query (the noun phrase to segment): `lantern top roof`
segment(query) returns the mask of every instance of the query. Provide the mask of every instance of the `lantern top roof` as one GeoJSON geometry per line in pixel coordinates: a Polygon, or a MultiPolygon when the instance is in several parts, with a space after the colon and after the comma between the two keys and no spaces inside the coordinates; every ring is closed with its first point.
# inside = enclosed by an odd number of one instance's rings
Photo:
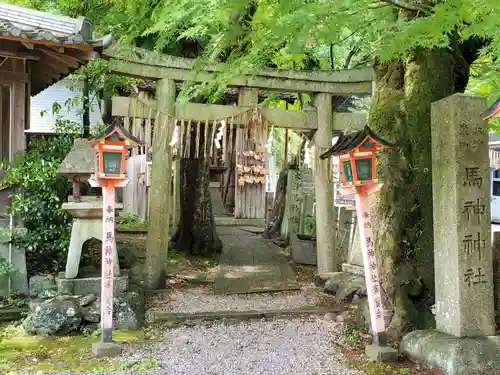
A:
{"type": "Polygon", "coordinates": [[[127,140],[130,142],[130,146],[140,145],[144,143],[134,136],[122,126],[116,123],[113,123],[107,127],[103,132],[96,135],[89,141],[94,142],[107,139],[111,137],[115,134],[117,134],[120,140],[127,140]]]}
{"type": "Polygon", "coordinates": [[[93,152],[92,148],[88,143],[86,139],[78,138],[74,140],[74,144],[70,151],[62,162],[58,170],[58,173],[65,176],[84,175],[89,175],[93,173],[93,152]]]}
{"type": "Polygon", "coordinates": [[[351,133],[339,133],[339,137],[337,141],[330,149],[320,156],[321,160],[331,156],[336,156],[340,154],[345,154],[361,146],[365,148],[391,148],[395,146],[394,144],[380,137],[367,126],[365,126],[363,130],[351,133]]]}
{"type": "Polygon", "coordinates": [[[500,117],[500,98],[498,98],[494,104],[489,108],[481,114],[483,120],[488,120],[488,119],[496,117],[500,117]]]}

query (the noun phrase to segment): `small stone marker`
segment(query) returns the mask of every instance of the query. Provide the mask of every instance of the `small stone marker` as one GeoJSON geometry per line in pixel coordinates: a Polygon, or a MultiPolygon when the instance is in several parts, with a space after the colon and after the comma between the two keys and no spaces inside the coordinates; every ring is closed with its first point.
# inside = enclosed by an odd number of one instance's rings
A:
{"type": "Polygon", "coordinates": [[[493,285],[493,265],[491,241],[489,160],[488,151],[488,127],[486,122],[481,119],[480,114],[486,107],[485,98],[461,94],[455,94],[432,104],[432,163],[434,219],[434,247],[436,294],[436,322],[438,331],[459,337],[472,336],[487,336],[495,334],[493,285]]]}

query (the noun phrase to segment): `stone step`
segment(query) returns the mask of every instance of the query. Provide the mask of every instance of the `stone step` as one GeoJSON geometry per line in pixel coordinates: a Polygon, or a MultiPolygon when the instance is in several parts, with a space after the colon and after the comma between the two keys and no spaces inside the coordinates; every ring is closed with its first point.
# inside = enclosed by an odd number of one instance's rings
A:
{"type": "Polygon", "coordinates": [[[20,320],[29,312],[29,308],[8,308],[4,309],[0,309],[0,322],[4,322],[11,321],[20,320]]]}
{"type": "Polygon", "coordinates": [[[334,321],[337,312],[331,308],[327,307],[310,307],[306,308],[287,309],[275,310],[258,310],[236,311],[218,311],[206,312],[184,313],[153,312],[153,321],[157,323],[166,323],[170,326],[180,325],[186,323],[206,322],[222,320],[226,320],[236,322],[259,319],[270,319],[275,318],[286,319],[316,315],[320,315],[331,314],[334,321]]]}

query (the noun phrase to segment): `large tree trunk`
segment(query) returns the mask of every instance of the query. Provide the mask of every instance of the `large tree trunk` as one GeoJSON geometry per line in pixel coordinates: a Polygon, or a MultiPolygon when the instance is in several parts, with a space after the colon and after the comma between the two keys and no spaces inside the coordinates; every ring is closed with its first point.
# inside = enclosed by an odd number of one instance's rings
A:
{"type": "Polygon", "coordinates": [[[177,230],[170,242],[170,247],[183,252],[195,255],[211,255],[220,253],[222,249],[222,244],[216,232],[216,228],[212,208],[209,183],[209,160],[204,158],[203,154],[204,146],[204,130],[202,126],[200,133],[199,158],[194,158],[196,147],[196,132],[192,128],[191,135],[191,158],[181,158],[180,163],[180,217],[177,230]]]}
{"type": "MultiPolygon", "coordinates": [[[[370,113],[370,127],[384,137],[396,143],[396,148],[380,153],[379,162],[380,176],[384,184],[373,205],[376,224],[376,243],[380,266],[382,284],[392,316],[388,331],[389,336],[396,339],[409,328],[431,328],[436,323],[429,309],[434,302],[433,225],[430,110],[431,103],[464,89],[463,84],[456,84],[457,73],[456,68],[461,63],[453,50],[438,49],[424,52],[416,51],[404,61],[381,63],[377,61],[375,65],[375,92],[370,113]]],[[[468,65],[460,69],[460,73],[468,75],[468,65]]]]}

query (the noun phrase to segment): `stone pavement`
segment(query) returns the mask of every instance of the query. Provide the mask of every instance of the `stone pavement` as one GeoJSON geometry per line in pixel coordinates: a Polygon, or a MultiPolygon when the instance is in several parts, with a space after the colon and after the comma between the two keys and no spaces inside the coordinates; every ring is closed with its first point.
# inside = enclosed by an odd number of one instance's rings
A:
{"type": "Polygon", "coordinates": [[[295,274],[282,250],[270,241],[265,239],[259,234],[254,234],[244,230],[240,227],[218,227],[217,232],[223,244],[224,248],[219,260],[219,271],[215,279],[214,286],[214,292],[227,294],[240,293],[252,293],[291,290],[299,289],[295,274]]]}

